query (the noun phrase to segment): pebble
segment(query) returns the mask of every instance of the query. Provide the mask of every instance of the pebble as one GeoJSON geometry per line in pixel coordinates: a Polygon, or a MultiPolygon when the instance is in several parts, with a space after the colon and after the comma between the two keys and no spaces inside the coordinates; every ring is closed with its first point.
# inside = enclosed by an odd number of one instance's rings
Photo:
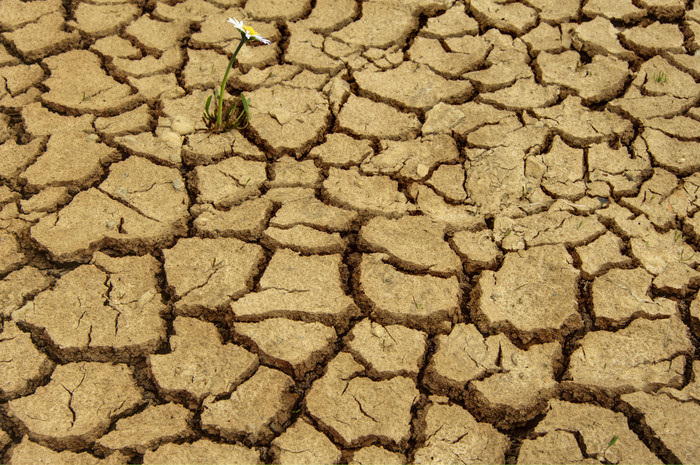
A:
{"type": "Polygon", "coordinates": [[[180,116],[175,116],[171,125],[171,130],[180,135],[185,135],[189,134],[194,133],[195,129],[194,125],[188,118],[180,116]]]}

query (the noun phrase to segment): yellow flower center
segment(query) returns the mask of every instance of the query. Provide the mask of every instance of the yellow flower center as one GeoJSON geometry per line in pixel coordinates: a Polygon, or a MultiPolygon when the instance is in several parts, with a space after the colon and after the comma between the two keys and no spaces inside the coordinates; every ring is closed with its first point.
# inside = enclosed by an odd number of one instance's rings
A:
{"type": "Polygon", "coordinates": [[[256,31],[251,27],[247,26],[243,26],[244,29],[248,34],[253,35],[257,35],[256,31]]]}

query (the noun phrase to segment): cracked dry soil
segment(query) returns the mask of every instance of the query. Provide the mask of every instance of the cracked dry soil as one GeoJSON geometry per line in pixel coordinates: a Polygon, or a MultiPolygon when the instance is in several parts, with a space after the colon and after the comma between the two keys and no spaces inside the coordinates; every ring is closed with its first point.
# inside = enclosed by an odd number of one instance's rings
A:
{"type": "Polygon", "coordinates": [[[700,296],[700,0],[32,0],[0,0],[0,463],[90,463],[700,463],[700,296]],[[243,48],[229,81],[230,92],[244,91],[252,101],[250,126],[241,132],[208,135],[200,117],[205,100],[218,81],[240,38],[226,18],[240,18],[274,43],[243,48]]]}

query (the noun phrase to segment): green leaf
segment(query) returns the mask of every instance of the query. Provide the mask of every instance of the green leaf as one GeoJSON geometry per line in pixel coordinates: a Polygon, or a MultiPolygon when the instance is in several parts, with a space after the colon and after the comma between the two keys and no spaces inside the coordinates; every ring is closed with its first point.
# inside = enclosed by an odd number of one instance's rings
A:
{"type": "Polygon", "coordinates": [[[208,114],[209,113],[209,109],[210,105],[213,95],[210,95],[206,101],[205,106],[205,110],[208,114]]]}
{"type": "Polygon", "coordinates": [[[610,441],[608,445],[608,448],[613,446],[617,441],[618,440],[618,436],[616,435],[614,435],[610,441]]]}

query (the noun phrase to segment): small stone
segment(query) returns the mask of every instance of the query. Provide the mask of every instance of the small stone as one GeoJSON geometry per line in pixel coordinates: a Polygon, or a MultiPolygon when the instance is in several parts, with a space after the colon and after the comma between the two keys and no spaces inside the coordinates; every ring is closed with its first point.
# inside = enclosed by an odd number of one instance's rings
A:
{"type": "Polygon", "coordinates": [[[176,133],[180,135],[185,135],[193,133],[195,130],[194,126],[188,118],[184,117],[175,117],[171,125],[171,129],[176,133]]]}

